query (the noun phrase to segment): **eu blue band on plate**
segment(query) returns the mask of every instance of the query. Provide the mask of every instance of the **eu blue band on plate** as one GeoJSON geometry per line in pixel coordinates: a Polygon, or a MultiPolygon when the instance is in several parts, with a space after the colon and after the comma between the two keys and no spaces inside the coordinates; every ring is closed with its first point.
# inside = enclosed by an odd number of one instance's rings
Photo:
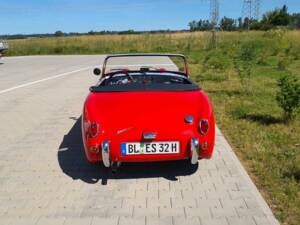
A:
{"type": "Polygon", "coordinates": [[[122,143],[121,146],[121,155],[126,155],[126,143],[122,143]]]}

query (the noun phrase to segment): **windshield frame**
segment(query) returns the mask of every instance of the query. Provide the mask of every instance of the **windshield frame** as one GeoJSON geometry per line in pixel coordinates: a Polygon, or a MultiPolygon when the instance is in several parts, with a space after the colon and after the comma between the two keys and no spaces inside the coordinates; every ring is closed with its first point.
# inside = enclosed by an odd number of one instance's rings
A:
{"type": "MultiPolygon", "coordinates": [[[[181,54],[168,54],[170,53],[164,54],[156,54],[152,53],[150,54],[146,53],[148,54],[141,53],[143,54],[138,53],[136,54],[120,54],[110,55],[106,57],[103,63],[102,72],[102,78],[103,78],[111,74],[111,72],[107,73],[106,72],[107,64],[110,58],[115,58],[138,57],[177,57],[182,59],[184,64],[184,72],[179,72],[182,74],[187,77],[189,77],[189,72],[187,60],[185,56],[181,54]]],[[[165,72],[169,72],[176,73],[175,71],[168,71],[168,70],[165,72]]]]}

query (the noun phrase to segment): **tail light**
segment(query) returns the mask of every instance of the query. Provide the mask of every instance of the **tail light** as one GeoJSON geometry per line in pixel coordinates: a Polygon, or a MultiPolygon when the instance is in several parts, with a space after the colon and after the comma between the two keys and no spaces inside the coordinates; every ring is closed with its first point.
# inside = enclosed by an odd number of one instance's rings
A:
{"type": "Polygon", "coordinates": [[[90,138],[94,138],[98,136],[99,130],[99,124],[96,122],[90,122],[88,129],[88,135],[90,138]]]}
{"type": "Polygon", "coordinates": [[[207,135],[209,130],[209,123],[207,119],[202,119],[199,124],[200,133],[203,135],[207,135]]]}

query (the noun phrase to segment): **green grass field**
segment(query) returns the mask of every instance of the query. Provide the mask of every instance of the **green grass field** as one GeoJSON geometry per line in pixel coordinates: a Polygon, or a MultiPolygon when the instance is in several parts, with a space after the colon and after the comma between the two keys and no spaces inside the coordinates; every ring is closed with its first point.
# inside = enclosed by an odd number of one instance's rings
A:
{"type": "Polygon", "coordinates": [[[218,40],[217,49],[212,49],[209,42],[210,33],[186,33],[174,34],[114,35],[27,39],[10,41],[10,49],[7,54],[11,56],[20,55],[67,54],[108,54],[115,53],[160,52],[183,53],[188,56],[193,80],[199,83],[209,94],[213,102],[218,125],[222,130],[258,187],[268,202],[276,216],[283,224],[298,225],[300,221],[300,119],[299,114],[293,121],[288,123],[284,120],[282,111],[276,103],[277,81],[283,74],[293,74],[300,79],[300,32],[294,31],[271,31],[267,32],[250,32],[218,33],[218,40]],[[251,66],[250,76],[241,80],[237,68],[241,63],[247,63],[251,66]]]}

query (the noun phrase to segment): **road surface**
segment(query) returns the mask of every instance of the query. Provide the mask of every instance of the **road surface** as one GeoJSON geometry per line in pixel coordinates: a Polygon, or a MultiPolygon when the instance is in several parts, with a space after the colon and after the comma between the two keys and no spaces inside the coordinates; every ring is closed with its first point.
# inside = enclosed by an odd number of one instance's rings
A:
{"type": "Polygon", "coordinates": [[[219,130],[218,129],[215,153],[212,160],[201,160],[198,166],[192,166],[182,163],[127,164],[122,166],[119,172],[115,175],[106,170],[102,165],[89,165],[84,158],[80,127],[80,119],[83,102],[88,93],[88,88],[96,82],[98,78],[92,75],[92,68],[102,63],[104,56],[32,56],[30,57],[13,57],[0,59],[0,224],[7,225],[20,224],[29,225],[33,224],[42,225],[50,224],[61,225],[77,224],[94,225],[98,224],[109,225],[157,225],[162,224],[171,225],[242,225],[274,225],[278,223],[267,205],[219,130]]]}

